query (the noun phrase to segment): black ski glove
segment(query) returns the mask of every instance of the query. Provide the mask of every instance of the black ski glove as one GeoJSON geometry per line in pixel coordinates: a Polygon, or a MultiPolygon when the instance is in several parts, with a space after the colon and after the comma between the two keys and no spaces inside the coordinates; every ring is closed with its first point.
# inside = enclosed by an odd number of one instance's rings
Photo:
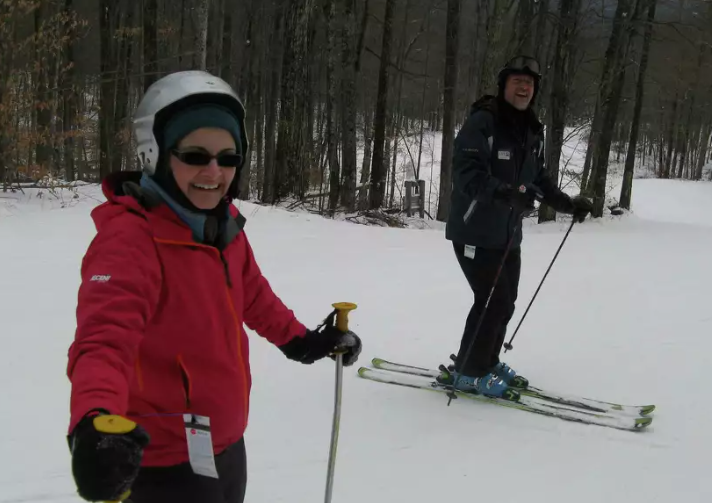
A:
{"type": "Polygon", "coordinates": [[[532,184],[525,184],[515,187],[506,183],[496,189],[494,196],[507,204],[518,213],[530,212],[535,208],[534,204],[536,200],[540,200],[543,196],[539,188],[532,184]]]}
{"type": "Polygon", "coordinates": [[[331,317],[323,325],[314,330],[308,330],[303,337],[297,336],[279,348],[287,358],[305,364],[311,364],[327,356],[335,360],[336,352],[343,352],[343,366],[351,366],[357,361],[361,351],[361,339],[351,331],[343,332],[337,328],[329,321],[331,317]]]}
{"type": "Polygon", "coordinates": [[[571,200],[572,208],[573,220],[578,223],[582,223],[584,221],[588,214],[592,212],[593,208],[593,204],[588,198],[579,195],[572,198],[571,200]]]}
{"type": "Polygon", "coordinates": [[[80,421],[68,438],[72,459],[72,472],[77,488],[79,496],[88,501],[121,501],[127,498],[139,470],[144,448],[149,443],[149,437],[145,430],[132,421],[117,415],[111,415],[104,411],[92,411],[80,421]]]}

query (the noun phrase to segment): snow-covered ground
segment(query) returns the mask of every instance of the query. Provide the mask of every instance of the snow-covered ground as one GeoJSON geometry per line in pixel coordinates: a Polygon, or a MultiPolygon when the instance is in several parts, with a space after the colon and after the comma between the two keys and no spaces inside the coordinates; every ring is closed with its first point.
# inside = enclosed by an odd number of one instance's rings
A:
{"type": "MultiPolygon", "coordinates": [[[[506,359],[537,386],[625,403],[656,403],[655,424],[647,431],[631,433],[572,423],[458,399],[449,408],[445,396],[361,380],[352,366],[345,372],[342,416],[333,503],[380,502],[428,503],[448,500],[550,503],[712,502],[712,488],[706,481],[712,438],[707,424],[712,412],[706,389],[712,351],[710,302],[712,233],[712,183],[636,179],[633,213],[575,226],[506,359]]],[[[3,345],[0,362],[4,434],[0,440],[0,502],[76,502],[65,435],[68,418],[69,385],[65,375],[66,353],[73,337],[80,261],[95,231],[88,213],[102,198],[94,186],[78,187],[78,198],[0,193],[0,323],[3,345]]],[[[356,302],[359,308],[351,314],[351,326],[365,341],[360,365],[377,356],[433,368],[455,351],[472,297],[441,228],[422,230],[370,227],[245,203],[240,204],[257,257],[272,286],[307,325],[316,326],[338,300],[356,302]]],[[[305,367],[292,362],[256,335],[251,340],[254,383],[251,420],[246,437],[249,459],[248,503],[323,501],[333,402],[334,367],[331,360],[305,367]]],[[[522,278],[515,327],[567,229],[566,220],[527,228],[524,244],[522,278]]]]}

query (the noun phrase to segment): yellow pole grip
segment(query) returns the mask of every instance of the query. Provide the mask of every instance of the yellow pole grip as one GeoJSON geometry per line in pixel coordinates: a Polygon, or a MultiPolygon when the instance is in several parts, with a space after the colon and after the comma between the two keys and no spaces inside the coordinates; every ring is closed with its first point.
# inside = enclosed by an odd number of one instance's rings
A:
{"type": "Polygon", "coordinates": [[[115,415],[101,415],[93,418],[93,424],[96,430],[103,433],[114,434],[125,434],[134,430],[137,426],[135,422],[121,416],[115,415]]]}
{"type": "Polygon", "coordinates": [[[349,323],[348,316],[349,312],[357,308],[357,304],[346,302],[340,302],[332,305],[337,311],[336,325],[338,329],[344,332],[348,331],[349,323]]]}

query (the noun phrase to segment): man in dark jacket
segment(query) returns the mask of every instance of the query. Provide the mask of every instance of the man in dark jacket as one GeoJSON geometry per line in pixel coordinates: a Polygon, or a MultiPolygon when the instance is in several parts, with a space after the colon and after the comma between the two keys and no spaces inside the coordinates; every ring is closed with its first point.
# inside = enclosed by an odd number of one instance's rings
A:
{"type": "Polygon", "coordinates": [[[540,200],[561,213],[573,214],[575,220],[581,223],[592,209],[591,201],[578,196],[573,198],[562,192],[546,172],[545,164],[543,127],[530,107],[539,89],[541,76],[538,61],[525,56],[518,56],[509,61],[498,75],[498,96],[486,95],[473,104],[471,113],[456,137],[453,164],[453,186],[449,219],[447,223],[446,238],[452,242],[457,259],[476,298],[468,315],[453,373],[443,378],[450,382],[454,381],[458,389],[515,400],[519,398],[515,388],[527,387],[527,381],[499,359],[508,323],[513,315],[520,275],[521,219],[533,209],[535,200],[540,200]],[[501,264],[501,272],[480,327],[476,330],[501,264]]]}

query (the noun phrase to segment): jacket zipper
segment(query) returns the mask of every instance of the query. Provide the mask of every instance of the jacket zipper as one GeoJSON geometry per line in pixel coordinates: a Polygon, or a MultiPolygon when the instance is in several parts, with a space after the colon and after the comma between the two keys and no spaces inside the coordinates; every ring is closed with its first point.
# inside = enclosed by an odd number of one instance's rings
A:
{"type": "Polygon", "coordinates": [[[177,356],[177,361],[179,366],[185,399],[186,410],[189,411],[191,410],[191,388],[190,379],[186,368],[181,355],[177,356]]]}
{"type": "Polygon", "coordinates": [[[229,266],[226,259],[223,254],[223,250],[219,250],[220,259],[223,265],[223,267],[228,287],[231,289],[233,285],[230,277],[229,266]]]}
{"type": "MultiPolygon", "coordinates": [[[[207,248],[217,252],[223,265],[227,283],[225,293],[228,307],[233,317],[236,332],[235,334],[237,345],[237,362],[240,367],[243,384],[245,423],[247,423],[248,405],[248,396],[249,392],[247,382],[247,373],[243,359],[241,339],[241,326],[230,292],[232,285],[230,278],[229,269],[227,262],[222,252],[214,247],[206,245],[186,242],[159,239],[154,237],[154,241],[165,244],[183,246],[189,246],[207,248]]],[[[189,391],[190,383],[186,371],[181,364],[183,376],[183,385],[187,386],[186,399],[187,406],[190,406],[190,396],[189,391]]]]}

